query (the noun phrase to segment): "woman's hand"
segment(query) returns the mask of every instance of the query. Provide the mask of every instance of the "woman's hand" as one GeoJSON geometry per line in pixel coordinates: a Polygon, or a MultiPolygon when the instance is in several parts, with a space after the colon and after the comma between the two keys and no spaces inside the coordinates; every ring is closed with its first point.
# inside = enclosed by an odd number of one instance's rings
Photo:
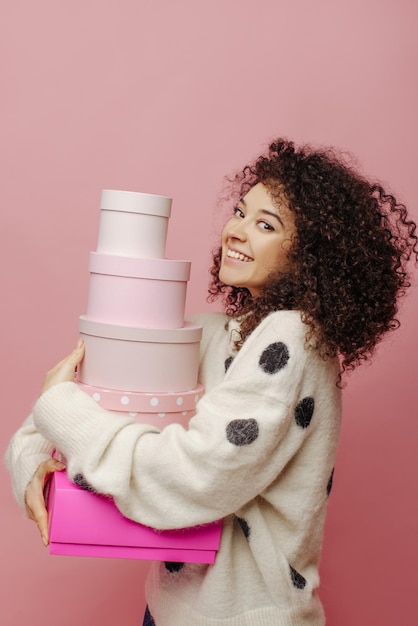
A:
{"type": "Polygon", "coordinates": [[[47,372],[42,389],[42,394],[55,384],[62,382],[70,382],[74,380],[74,376],[77,365],[81,362],[84,356],[85,347],[84,346],[84,342],[80,339],[73,351],[53,368],[47,372]]]}
{"type": "Polygon", "coordinates": [[[65,469],[65,465],[54,458],[50,458],[39,465],[26,489],[25,498],[26,513],[29,518],[36,522],[44,545],[47,546],[49,543],[48,530],[48,516],[44,496],[44,489],[47,479],[53,472],[65,469]]]}
{"type": "MultiPolygon", "coordinates": [[[[31,519],[36,522],[43,542],[46,547],[49,543],[48,530],[48,516],[44,496],[44,488],[48,478],[53,472],[65,469],[65,465],[56,459],[50,458],[39,465],[27,487],[25,494],[25,503],[27,516],[31,519]]],[[[76,368],[83,358],[85,349],[83,340],[79,340],[76,346],[70,354],[62,360],[46,374],[42,389],[42,394],[53,386],[61,382],[73,381],[76,368]]]]}

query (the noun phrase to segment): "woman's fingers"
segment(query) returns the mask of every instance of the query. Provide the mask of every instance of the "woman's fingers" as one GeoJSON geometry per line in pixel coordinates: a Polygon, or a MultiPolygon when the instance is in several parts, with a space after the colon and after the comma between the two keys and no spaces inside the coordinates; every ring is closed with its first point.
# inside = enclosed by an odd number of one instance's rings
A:
{"type": "Polygon", "coordinates": [[[80,339],[73,351],[50,370],[46,375],[42,389],[42,394],[55,384],[62,382],[68,382],[73,381],[76,368],[83,358],[85,349],[84,342],[80,339]]]}
{"type": "Polygon", "coordinates": [[[52,458],[41,463],[38,467],[26,490],[25,497],[26,512],[28,517],[37,524],[44,545],[47,546],[49,542],[48,531],[48,516],[44,496],[44,488],[46,481],[51,473],[65,469],[65,465],[57,460],[52,458]]]}

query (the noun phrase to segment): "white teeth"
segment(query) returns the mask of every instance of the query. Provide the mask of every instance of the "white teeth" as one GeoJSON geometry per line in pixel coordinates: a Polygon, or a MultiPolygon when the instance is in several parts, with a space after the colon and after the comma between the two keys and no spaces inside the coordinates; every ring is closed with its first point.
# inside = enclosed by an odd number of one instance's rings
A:
{"type": "Polygon", "coordinates": [[[228,249],[227,252],[227,256],[241,261],[248,262],[252,261],[252,259],[239,252],[228,249]]]}

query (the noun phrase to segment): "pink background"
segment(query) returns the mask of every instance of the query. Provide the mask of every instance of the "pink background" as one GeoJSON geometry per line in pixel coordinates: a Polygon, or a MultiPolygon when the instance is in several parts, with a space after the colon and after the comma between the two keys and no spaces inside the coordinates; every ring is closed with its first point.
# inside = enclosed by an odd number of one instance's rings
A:
{"type": "MultiPolygon", "coordinates": [[[[412,209],[417,219],[416,148],[418,143],[417,6],[413,0],[229,0],[152,0],[71,0],[5,1],[0,6],[1,83],[1,266],[2,392],[1,453],[37,397],[45,371],[71,348],[77,336],[77,319],[87,305],[88,253],[96,247],[100,190],[107,187],[170,195],[174,198],[167,256],[191,259],[193,266],[187,306],[189,312],[205,309],[208,259],[222,219],[215,211],[223,176],[255,156],[276,135],[323,144],[333,144],[356,155],[363,170],[389,184],[412,209]]],[[[322,596],[331,626],[411,626],[417,624],[417,471],[418,425],[416,404],[417,292],[413,290],[401,310],[402,328],[382,345],[373,364],[351,377],[345,396],[345,420],[327,523],[322,570],[322,596]]],[[[148,564],[142,562],[50,557],[38,538],[36,528],[14,504],[7,474],[1,467],[0,598],[1,624],[40,626],[51,619],[63,626],[139,625],[143,610],[143,580],[148,564]]]]}

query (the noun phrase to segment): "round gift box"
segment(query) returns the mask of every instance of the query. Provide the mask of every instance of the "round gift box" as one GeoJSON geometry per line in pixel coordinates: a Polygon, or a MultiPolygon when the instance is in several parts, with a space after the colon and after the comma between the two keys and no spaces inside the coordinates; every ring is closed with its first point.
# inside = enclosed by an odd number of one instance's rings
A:
{"type": "Polygon", "coordinates": [[[190,275],[190,262],[164,259],[146,259],[122,257],[92,252],[90,256],[90,282],[86,318],[106,323],[151,328],[181,328],[184,324],[185,305],[187,285],[190,275]]]}
{"type": "Polygon", "coordinates": [[[199,362],[199,351],[202,327],[187,322],[180,329],[153,329],[114,325],[92,321],[81,315],[79,319],[80,334],[85,343],[85,356],[78,370],[78,379],[83,383],[94,386],[137,392],[176,392],[192,390],[197,384],[197,374],[199,362]]]}
{"type": "Polygon", "coordinates": [[[168,197],[127,191],[111,190],[103,190],[101,195],[100,216],[97,251],[104,253],[132,257],[140,257],[159,258],[164,257],[169,219],[172,199],[168,197]]]}
{"type": "Polygon", "coordinates": [[[132,416],[139,422],[153,425],[161,430],[171,423],[179,423],[186,429],[189,421],[195,413],[197,403],[203,394],[203,388],[200,384],[190,391],[174,393],[135,393],[108,389],[86,385],[77,381],[81,389],[93,398],[103,408],[119,414],[132,416]]]}

